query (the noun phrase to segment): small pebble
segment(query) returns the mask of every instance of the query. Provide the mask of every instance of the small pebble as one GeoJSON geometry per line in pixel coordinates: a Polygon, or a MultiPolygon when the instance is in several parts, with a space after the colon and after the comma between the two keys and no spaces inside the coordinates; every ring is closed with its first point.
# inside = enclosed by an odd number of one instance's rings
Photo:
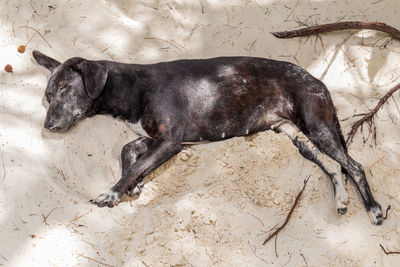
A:
{"type": "Polygon", "coordinates": [[[187,161],[192,155],[190,151],[188,150],[184,150],[179,154],[179,158],[183,161],[187,161]]]}

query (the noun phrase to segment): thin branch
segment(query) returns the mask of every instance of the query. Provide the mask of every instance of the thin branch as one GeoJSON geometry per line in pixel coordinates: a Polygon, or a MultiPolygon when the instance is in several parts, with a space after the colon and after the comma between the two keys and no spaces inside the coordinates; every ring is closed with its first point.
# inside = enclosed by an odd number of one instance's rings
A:
{"type": "Polygon", "coordinates": [[[147,264],[143,261],[143,260],[140,261],[147,267],[151,266],[147,264]]]}
{"type": "Polygon", "coordinates": [[[348,146],[352,142],[353,138],[357,131],[360,126],[366,122],[371,122],[374,116],[378,111],[397,90],[400,89],[400,84],[398,84],[392,88],[383,96],[375,107],[363,117],[352,125],[351,131],[350,131],[348,136],[346,142],[348,146]]]}
{"type": "Polygon", "coordinates": [[[111,173],[114,180],[114,182],[116,182],[116,178],[114,173],[110,165],[109,168],[109,169],[111,173]]]}
{"type": "Polygon", "coordinates": [[[109,47],[104,48],[100,53],[102,53],[109,49],[111,47],[107,46],[109,47]]]}
{"type": "Polygon", "coordinates": [[[391,209],[391,205],[388,205],[387,210],[386,208],[385,216],[383,216],[383,219],[386,220],[388,215],[388,211],[391,209]]]}
{"type": "Polygon", "coordinates": [[[400,252],[398,251],[389,251],[384,248],[382,244],[379,244],[381,248],[386,255],[395,254],[399,254],[400,256],[400,252]]]}
{"type": "Polygon", "coordinates": [[[1,255],[0,256],[0,257],[4,259],[4,260],[8,262],[8,259],[1,255]]]}
{"type": "Polygon", "coordinates": [[[56,207],[51,210],[50,211],[47,215],[46,217],[42,212],[43,222],[46,224],[44,225],[49,225],[47,221],[47,219],[53,211],[57,209],[59,207],[56,207]]]}
{"type": "Polygon", "coordinates": [[[248,212],[247,213],[255,218],[261,223],[262,227],[264,227],[264,225],[263,221],[256,216],[248,212]]]}
{"type": "Polygon", "coordinates": [[[284,21],[286,22],[290,20],[289,19],[292,15],[294,12],[294,11],[297,7],[299,3],[299,0],[297,0],[296,4],[295,5],[291,10],[291,11],[284,21]]]}
{"type": "Polygon", "coordinates": [[[4,154],[3,152],[1,157],[2,159],[3,173],[2,181],[4,182],[4,181],[6,177],[6,170],[4,162],[4,154]]]}
{"type": "Polygon", "coordinates": [[[88,214],[90,212],[87,212],[79,216],[74,217],[74,218],[69,221],[70,223],[79,219],[88,214]]]}
{"type": "Polygon", "coordinates": [[[258,258],[264,262],[268,264],[270,264],[270,263],[261,257],[256,254],[256,249],[255,244],[253,247],[250,242],[251,241],[248,241],[248,245],[249,245],[254,255],[258,258]]]}
{"type": "Polygon", "coordinates": [[[30,29],[34,31],[39,34],[40,37],[47,43],[50,48],[52,48],[50,44],[39,31],[34,28],[33,28],[29,26],[19,26],[19,28],[25,28],[30,29]]]}
{"type": "Polygon", "coordinates": [[[303,187],[296,197],[296,198],[293,205],[290,210],[283,224],[279,227],[271,234],[267,237],[263,243],[263,245],[264,245],[282,230],[287,224],[292,215],[294,210],[299,202],[303,192],[304,192],[306,185],[310,177],[310,175],[304,180],[304,184],[303,187]]]}
{"type": "Polygon", "coordinates": [[[59,174],[60,173],[62,175],[63,179],[66,183],[68,183],[69,186],[70,184],[68,180],[65,175],[61,169],[56,168],[59,174]]]}
{"type": "Polygon", "coordinates": [[[249,50],[250,56],[253,49],[254,53],[255,51],[255,47],[254,46],[257,40],[256,38],[250,45],[249,50]]]}
{"type": "Polygon", "coordinates": [[[300,257],[301,255],[303,259],[307,267],[308,267],[308,264],[306,260],[304,255],[301,253],[300,252],[300,257]]]}
{"type": "Polygon", "coordinates": [[[32,3],[32,0],[30,0],[29,3],[34,13],[38,13],[37,12],[32,3]]]}
{"type": "Polygon", "coordinates": [[[82,254],[78,254],[78,256],[85,258],[89,260],[105,266],[111,267],[115,267],[115,266],[104,263],[97,260],[89,257],[82,254]]]}
{"type": "Polygon", "coordinates": [[[201,7],[201,13],[204,14],[205,13],[204,10],[204,6],[201,0],[199,0],[201,7]]]}
{"type": "Polygon", "coordinates": [[[278,38],[290,38],[307,36],[317,34],[329,32],[334,31],[352,29],[364,29],[375,30],[379,31],[384,32],[390,35],[393,39],[400,40],[400,31],[384,23],[376,22],[371,22],[356,21],[352,22],[341,22],[312,26],[296,30],[288,31],[276,32],[272,32],[273,35],[278,38]]]}
{"type": "Polygon", "coordinates": [[[14,27],[15,21],[13,21],[12,26],[13,36],[15,39],[16,35],[14,27]]]}
{"type": "Polygon", "coordinates": [[[153,37],[146,37],[143,39],[148,40],[156,40],[158,41],[165,42],[172,45],[181,51],[185,50],[184,46],[181,45],[177,43],[172,40],[171,41],[159,38],[153,37]]]}
{"type": "Polygon", "coordinates": [[[182,40],[185,41],[186,41],[191,38],[194,32],[199,26],[203,26],[204,28],[204,25],[202,24],[195,24],[192,29],[189,35],[184,39],[182,40]]]}

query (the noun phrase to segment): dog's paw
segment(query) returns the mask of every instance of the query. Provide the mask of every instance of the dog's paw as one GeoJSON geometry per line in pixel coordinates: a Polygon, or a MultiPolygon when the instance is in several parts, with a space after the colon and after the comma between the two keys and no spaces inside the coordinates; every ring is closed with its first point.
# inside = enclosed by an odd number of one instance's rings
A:
{"type": "Polygon", "coordinates": [[[347,197],[347,194],[346,197],[347,198],[337,199],[337,210],[338,214],[339,214],[343,215],[347,213],[347,206],[349,205],[350,201],[347,197]]]}
{"type": "Polygon", "coordinates": [[[339,214],[343,215],[347,213],[347,207],[340,207],[342,208],[337,208],[337,210],[338,214],[339,214]]]}
{"type": "Polygon", "coordinates": [[[373,225],[381,225],[383,221],[383,218],[381,206],[377,203],[376,206],[371,207],[369,211],[368,210],[368,215],[370,220],[373,225]]]}
{"type": "Polygon", "coordinates": [[[343,215],[347,213],[347,208],[350,202],[348,195],[344,187],[338,187],[337,191],[335,194],[336,203],[337,209],[338,214],[342,214],[343,215]]]}
{"type": "Polygon", "coordinates": [[[97,198],[90,200],[90,202],[98,206],[99,207],[103,207],[107,206],[111,208],[112,207],[115,205],[117,205],[120,199],[120,198],[118,195],[118,193],[112,190],[109,190],[104,193],[98,196],[97,198]]]}
{"type": "Polygon", "coordinates": [[[140,195],[144,186],[144,183],[143,182],[139,182],[135,187],[128,191],[128,196],[130,197],[134,197],[140,195]]]}

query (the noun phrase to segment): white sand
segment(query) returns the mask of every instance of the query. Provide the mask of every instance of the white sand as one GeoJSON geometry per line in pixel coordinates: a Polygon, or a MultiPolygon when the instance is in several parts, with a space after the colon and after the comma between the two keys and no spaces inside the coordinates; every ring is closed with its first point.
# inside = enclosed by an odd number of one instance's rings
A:
{"type": "MultiPolygon", "coordinates": [[[[363,143],[369,132],[365,124],[363,134],[357,133],[350,154],[363,165],[375,197],[384,206],[393,205],[388,218],[380,228],[371,225],[353,185],[346,185],[351,201],[348,213],[342,217],[336,214],[331,183],[318,167],[302,158],[287,137],[268,132],[245,138],[236,138],[223,142],[188,147],[153,173],[142,194],[137,200],[123,202],[113,209],[95,207],[87,202],[114,184],[113,171],[118,180],[121,171],[119,157],[122,146],[137,137],[122,123],[106,116],[99,116],[83,121],[66,134],[50,134],[42,129],[45,111],[41,101],[47,80],[48,72],[33,62],[31,53],[34,48],[63,61],[72,56],[140,63],[148,63],[184,58],[202,58],[226,55],[250,55],[290,61],[300,65],[325,82],[329,89],[341,120],[369,110],[389,88],[400,81],[400,49],[398,41],[393,41],[384,49],[367,45],[383,45],[389,37],[372,31],[345,31],[322,35],[323,46],[315,37],[289,40],[280,40],[273,37],[271,31],[297,28],[296,19],[312,24],[345,20],[381,21],[400,29],[399,0],[275,1],[271,0],[239,1],[194,0],[190,1],[123,0],[115,1],[27,1],[18,0],[0,2],[0,66],[11,64],[15,69],[13,74],[0,70],[0,266],[105,266],[200,266],[305,266],[307,261],[308,266],[396,266],[400,261],[400,255],[386,256],[379,247],[380,243],[390,250],[400,251],[399,201],[400,197],[400,113],[395,101],[400,102],[398,92],[383,108],[374,122],[377,130],[376,143],[370,138],[363,143]],[[312,175],[301,202],[288,225],[278,236],[276,258],[273,242],[261,246],[267,232],[275,225],[283,222],[307,174],[312,175]],[[36,33],[30,41],[24,54],[17,53],[17,47],[28,42],[34,31],[20,26],[34,27],[43,35],[51,47],[36,33]]],[[[345,135],[356,117],[341,122],[345,135]]]]}

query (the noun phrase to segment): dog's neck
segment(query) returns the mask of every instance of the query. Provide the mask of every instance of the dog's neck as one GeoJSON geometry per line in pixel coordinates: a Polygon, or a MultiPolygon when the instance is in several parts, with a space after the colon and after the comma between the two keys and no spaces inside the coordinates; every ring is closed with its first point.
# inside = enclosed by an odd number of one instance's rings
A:
{"type": "Polygon", "coordinates": [[[96,99],[94,107],[94,114],[108,114],[134,123],[138,121],[143,111],[143,106],[142,102],[144,94],[147,88],[143,86],[145,84],[146,74],[143,66],[105,61],[106,62],[100,62],[108,68],[108,74],[106,84],[100,96],[96,99]]]}

